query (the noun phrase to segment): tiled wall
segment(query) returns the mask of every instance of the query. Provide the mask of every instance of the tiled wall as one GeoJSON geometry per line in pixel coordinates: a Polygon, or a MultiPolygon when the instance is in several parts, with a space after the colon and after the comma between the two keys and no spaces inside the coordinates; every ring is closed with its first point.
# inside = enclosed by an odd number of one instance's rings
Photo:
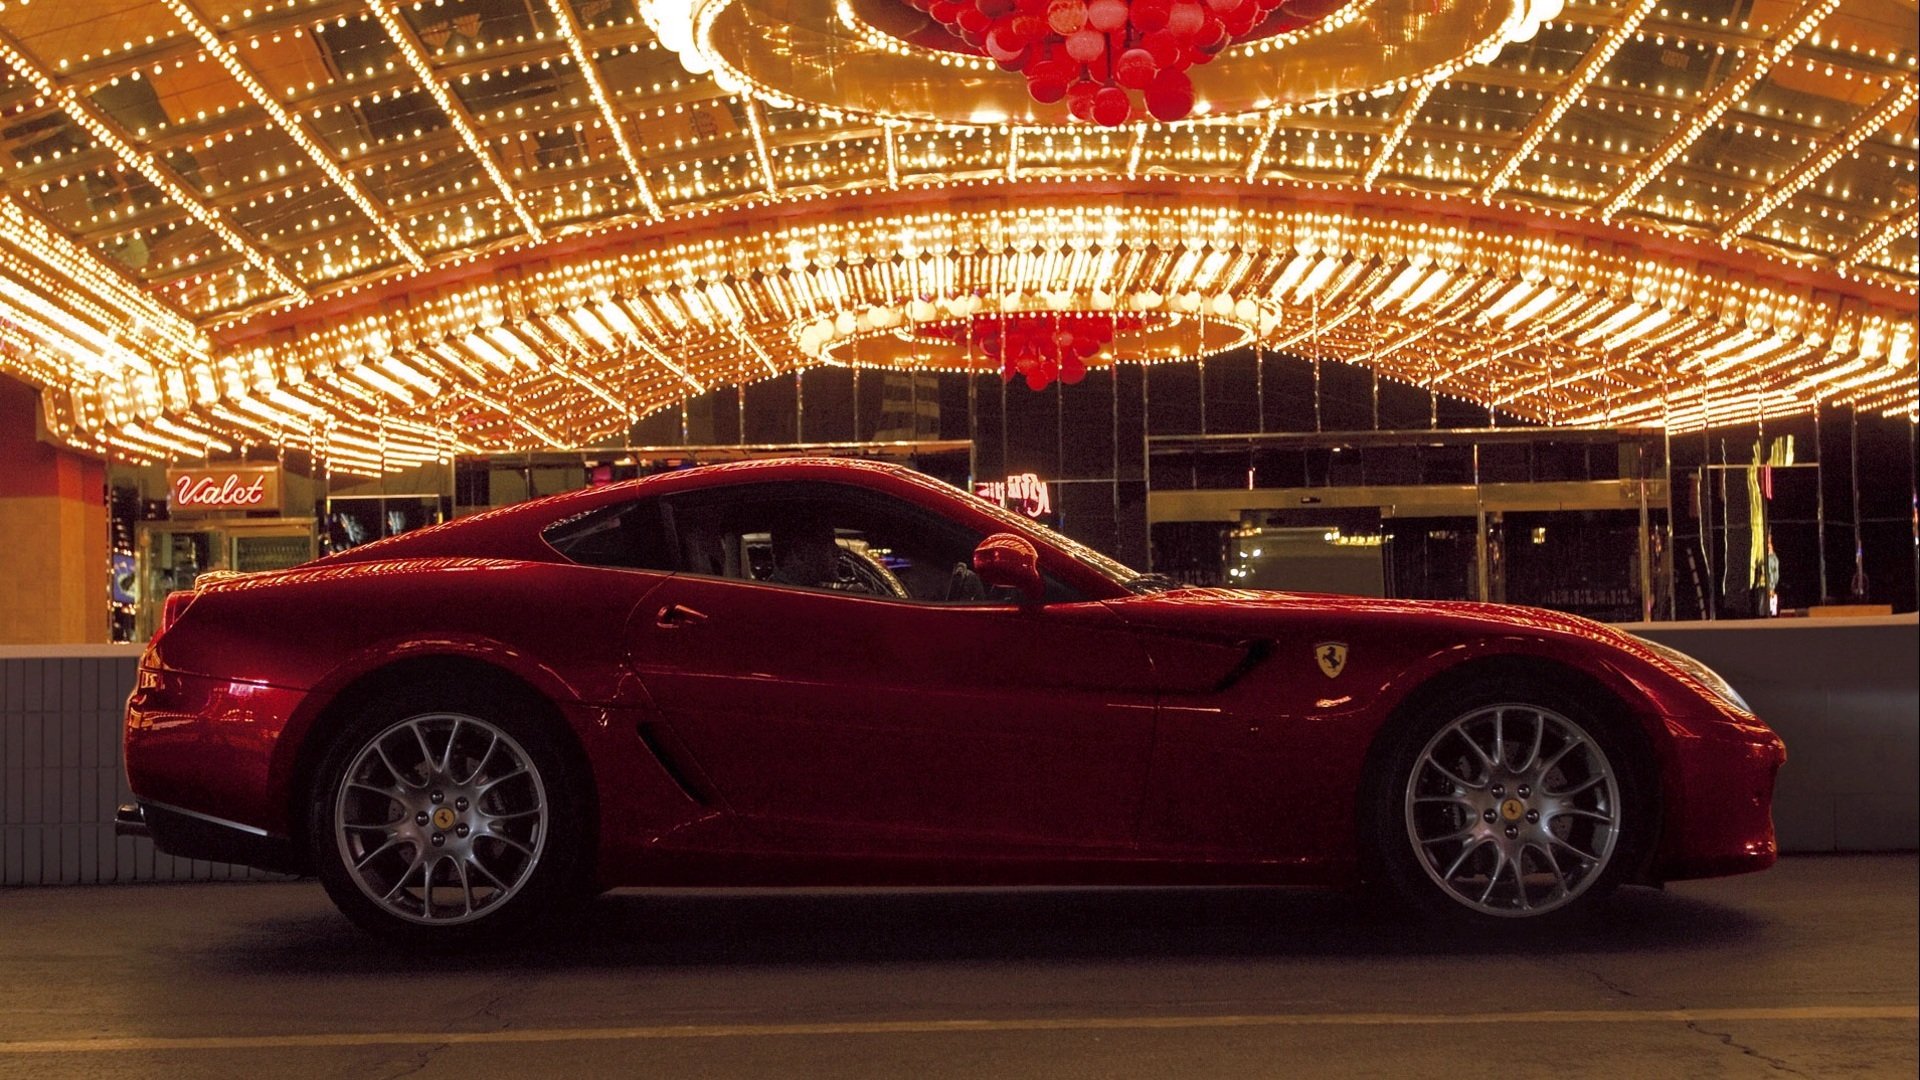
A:
{"type": "Polygon", "coordinates": [[[120,733],[123,706],[133,684],[136,658],[132,651],[101,648],[59,658],[0,656],[0,885],[231,879],[274,876],[230,865],[174,858],[156,851],[149,840],[114,837],[113,818],[117,805],[130,799],[121,770],[120,733]]]}

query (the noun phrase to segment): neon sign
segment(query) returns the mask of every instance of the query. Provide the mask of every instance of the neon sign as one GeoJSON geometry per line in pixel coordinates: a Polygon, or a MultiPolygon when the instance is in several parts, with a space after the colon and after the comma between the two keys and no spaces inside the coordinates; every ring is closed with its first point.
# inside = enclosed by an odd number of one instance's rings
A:
{"type": "Polygon", "coordinates": [[[975,493],[983,498],[1035,518],[1052,513],[1048,484],[1032,472],[1008,476],[1004,481],[984,481],[975,483],[975,493]]]}
{"type": "Polygon", "coordinates": [[[279,471],[273,467],[234,467],[230,468],[170,469],[167,473],[169,509],[174,510],[239,510],[279,508],[279,471]]]}

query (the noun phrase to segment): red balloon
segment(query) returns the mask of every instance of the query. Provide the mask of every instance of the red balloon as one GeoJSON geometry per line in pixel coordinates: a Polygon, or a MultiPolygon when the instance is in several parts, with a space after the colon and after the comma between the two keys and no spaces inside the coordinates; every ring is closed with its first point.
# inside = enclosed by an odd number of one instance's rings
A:
{"type": "Polygon", "coordinates": [[[952,0],[936,0],[928,9],[929,13],[936,21],[950,25],[956,22],[963,5],[952,0]]]}
{"type": "Polygon", "coordinates": [[[1085,378],[1087,371],[1085,362],[1076,356],[1061,362],[1059,378],[1062,383],[1071,385],[1080,383],[1085,378]]]}
{"type": "Polygon", "coordinates": [[[1067,36],[1065,40],[1065,50],[1072,59],[1082,63],[1090,62],[1105,52],[1107,41],[1105,36],[1097,31],[1083,28],[1067,36]]]}
{"type": "Polygon", "coordinates": [[[1170,7],[1168,0],[1134,0],[1129,10],[1128,21],[1135,30],[1141,33],[1149,33],[1162,28],[1167,24],[1170,7]]]}
{"type": "Polygon", "coordinates": [[[1109,80],[1111,73],[1111,61],[1114,54],[1113,48],[1104,48],[1090,61],[1086,62],[1085,69],[1087,77],[1098,83],[1104,84],[1109,80]]]}
{"type": "Polygon", "coordinates": [[[1167,24],[1167,30],[1176,35],[1190,38],[1198,31],[1204,21],[1205,11],[1201,5],[1190,0],[1181,0],[1170,9],[1167,24]]]}
{"type": "Polygon", "coordinates": [[[1169,30],[1161,30],[1144,36],[1139,45],[1147,50],[1157,68],[1167,68],[1177,66],[1184,66],[1183,61],[1187,51],[1179,39],[1169,30]]]}
{"type": "Polygon", "coordinates": [[[1226,12],[1238,6],[1243,0],[1203,0],[1206,6],[1215,12],[1226,12]]]}
{"type": "Polygon", "coordinates": [[[1088,4],[1087,21],[1092,27],[1103,32],[1111,32],[1119,29],[1126,24],[1128,17],[1128,7],[1122,0],[1093,0],[1088,4]]]}
{"type": "Polygon", "coordinates": [[[1151,82],[1157,70],[1154,58],[1150,52],[1143,48],[1131,48],[1120,54],[1114,62],[1114,79],[1122,86],[1134,89],[1142,89],[1151,82]]]}
{"type": "Polygon", "coordinates": [[[1031,43],[1039,40],[1046,36],[1048,29],[1046,21],[1038,15],[1022,12],[1014,16],[1009,23],[1011,31],[1024,43],[1031,43]]]}
{"type": "Polygon", "coordinates": [[[975,5],[983,14],[996,19],[1013,11],[1015,7],[1013,0],[975,0],[975,5]]]}
{"type": "Polygon", "coordinates": [[[1045,74],[1034,76],[1029,71],[1028,90],[1030,95],[1037,103],[1048,104],[1060,101],[1064,97],[1067,84],[1064,79],[1045,74]]]}
{"type": "Polygon", "coordinates": [[[1228,33],[1236,38],[1246,34],[1252,29],[1260,14],[1257,8],[1251,2],[1243,4],[1240,8],[1222,15],[1222,21],[1228,33]]]}
{"type": "Polygon", "coordinates": [[[1126,92],[1116,86],[1105,86],[1096,93],[1092,109],[1094,121],[1102,126],[1109,127],[1117,127],[1127,122],[1132,112],[1132,103],[1126,92]]]}
{"type": "Polygon", "coordinates": [[[1186,118],[1191,112],[1196,98],[1190,78],[1183,71],[1165,70],[1156,75],[1143,94],[1148,112],[1160,121],[1173,121],[1186,118]]]}
{"type": "Polygon", "coordinates": [[[957,16],[955,21],[963,30],[978,34],[986,32],[992,23],[991,19],[976,7],[969,6],[961,9],[957,16]]]}
{"type": "Polygon", "coordinates": [[[1005,23],[993,28],[984,38],[984,49],[991,58],[1004,64],[1012,62],[1025,52],[1025,44],[1021,42],[1005,23]]]}
{"type": "Polygon", "coordinates": [[[1081,29],[1087,18],[1087,9],[1083,0],[1052,0],[1047,9],[1047,23],[1053,32],[1063,37],[1081,29]]]}
{"type": "MultiPolygon", "coordinates": [[[[1026,73],[1030,80],[1041,79],[1051,83],[1059,83],[1060,93],[1064,94],[1067,84],[1075,80],[1079,73],[1079,65],[1065,55],[1037,59],[1026,66],[1026,73]]],[[[1059,100],[1057,95],[1050,100],[1059,100]]]]}

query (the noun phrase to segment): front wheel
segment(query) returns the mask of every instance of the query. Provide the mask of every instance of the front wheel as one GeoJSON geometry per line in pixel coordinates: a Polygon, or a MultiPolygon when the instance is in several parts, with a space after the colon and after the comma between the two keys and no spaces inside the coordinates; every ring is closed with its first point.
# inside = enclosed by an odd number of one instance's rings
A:
{"type": "Polygon", "coordinates": [[[582,807],[565,758],[543,725],[506,710],[453,701],[431,704],[432,695],[411,694],[375,707],[341,733],[318,772],[309,833],[320,878],[334,901],[355,922],[376,932],[423,944],[480,944],[509,940],[535,925],[554,909],[580,892],[585,851],[582,807]]]}
{"type": "Polygon", "coordinates": [[[1641,776],[1641,745],[1617,724],[1554,697],[1537,693],[1499,694],[1429,710],[1398,732],[1382,764],[1384,782],[1374,785],[1372,833],[1377,860],[1387,880],[1404,899],[1450,921],[1489,924],[1522,920],[1551,921],[1573,916],[1625,881],[1653,827],[1654,805],[1641,776]]]}

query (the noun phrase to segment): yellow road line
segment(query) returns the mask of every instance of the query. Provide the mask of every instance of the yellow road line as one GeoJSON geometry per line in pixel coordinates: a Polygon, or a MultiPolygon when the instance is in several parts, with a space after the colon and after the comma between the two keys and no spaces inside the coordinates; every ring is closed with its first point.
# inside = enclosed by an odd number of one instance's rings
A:
{"type": "Polygon", "coordinates": [[[185,1037],[149,1036],[108,1036],[62,1039],[0,1041],[0,1056],[88,1053],[348,1048],[380,1045],[507,1044],[777,1037],[1114,1030],[1578,1024],[1920,1020],[1920,1006],[1909,1005],[1750,1007],[1660,1010],[1586,1010],[1462,1013],[1310,1013],[1288,1014],[849,1021],[802,1023],[712,1024],[448,1031],[329,1032],[298,1034],[185,1037]]]}

